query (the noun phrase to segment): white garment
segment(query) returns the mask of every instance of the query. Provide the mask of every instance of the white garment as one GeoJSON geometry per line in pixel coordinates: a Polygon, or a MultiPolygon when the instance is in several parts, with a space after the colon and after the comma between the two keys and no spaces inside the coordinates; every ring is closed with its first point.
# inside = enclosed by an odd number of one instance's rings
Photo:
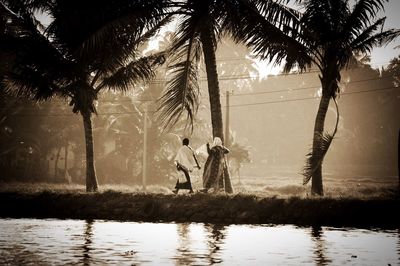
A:
{"type": "Polygon", "coordinates": [[[175,162],[176,162],[183,166],[190,171],[193,171],[194,167],[195,165],[196,167],[196,162],[194,159],[194,154],[193,150],[189,147],[185,145],[183,145],[178,151],[176,156],[175,158],[175,162]]]}

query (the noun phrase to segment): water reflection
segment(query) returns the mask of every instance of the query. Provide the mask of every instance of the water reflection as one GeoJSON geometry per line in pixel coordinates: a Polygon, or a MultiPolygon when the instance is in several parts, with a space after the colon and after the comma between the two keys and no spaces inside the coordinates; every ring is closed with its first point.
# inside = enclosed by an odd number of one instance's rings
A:
{"type": "Polygon", "coordinates": [[[210,265],[214,264],[225,265],[381,265],[398,265],[400,260],[400,230],[373,230],[325,228],[323,227],[301,228],[289,225],[275,226],[249,225],[223,225],[186,223],[182,224],[142,223],[104,221],[17,219],[0,219],[0,265],[83,265],[210,265]]]}
{"type": "Polygon", "coordinates": [[[209,225],[205,225],[206,229],[209,233],[208,243],[209,251],[208,259],[210,264],[214,264],[221,263],[222,259],[220,255],[221,247],[221,246],[224,242],[225,234],[225,227],[227,226],[217,224],[213,225],[207,224],[209,225]]]}
{"type": "Polygon", "coordinates": [[[178,238],[179,245],[177,249],[177,254],[175,258],[176,260],[176,265],[190,265],[194,263],[194,257],[190,255],[192,255],[191,248],[191,244],[193,240],[190,237],[190,224],[186,223],[182,223],[184,224],[177,224],[177,231],[179,239],[178,238]]]}
{"type": "Polygon", "coordinates": [[[326,246],[325,239],[322,228],[321,226],[314,226],[312,227],[311,228],[311,236],[314,243],[313,253],[315,257],[315,264],[319,266],[329,265],[332,261],[328,258],[326,256],[326,246]]]}
{"type": "Polygon", "coordinates": [[[93,220],[86,220],[85,226],[84,237],[84,244],[82,248],[83,254],[83,265],[88,266],[86,265],[90,265],[90,259],[91,261],[90,253],[92,241],[93,231],[92,226],[93,228],[93,220]]]}
{"type": "Polygon", "coordinates": [[[206,225],[198,224],[192,224],[184,223],[182,224],[176,224],[178,241],[176,252],[174,258],[176,265],[209,265],[218,264],[223,262],[221,251],[222,251],[221,245],[224,245],[225,231],[225,225],[205,224],[206,225]]]}

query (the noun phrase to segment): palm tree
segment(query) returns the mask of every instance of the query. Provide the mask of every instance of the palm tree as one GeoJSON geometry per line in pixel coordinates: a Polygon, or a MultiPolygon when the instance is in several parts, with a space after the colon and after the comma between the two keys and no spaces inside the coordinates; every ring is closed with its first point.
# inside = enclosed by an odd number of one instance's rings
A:
{"type": "MultiPolygon", "coordinates": [[[[184,0],[176,1],[170,6],[178,9],[173,13],[178,15],[179,25],[170,51],[171,55],[169,68],[173,76],[164,95],[161,99],[161,113],[160,117],[166,126],[173,126],[181,117],[185,110],[192,127],[194,115],[197,110],[199,99],[198,73],[200,61],[203,55],[206,70],[210,102],[213,137],[224,139],[219,85],[215,52],[219,41],[223,35],[230,34],[237,42],[244,41],[243,36],[235,33],[246,24],[251,28],[258,26],[258,22],[266,16],[272,21],[277,21],[282,24],[293,22],[293,15],[290,9],[272,0],[184,0]]],[[[275,30],[273,43],[278,43],[283,40],[278,40],[280,36],[287,38],[270,24],[270,30],[275,30]]]]}
{"type": "MultiPolygon", "coordinates": [[[[325,118],[331,99],[338,109],[336,100],[340,92],[339,84],[341,80],[340,71],[347,67],[354,54],[360,53],[362,54],[369,53],[373,47],[386,44],[399,36],[400,31],[395,29],[383,30],[385,18],[377,18],[377,13],[384,8],[384,4],[388,0],[357,0],[352,7],[349,0],[299,0],[298,2],[304,7],[305,11],[299,20],[299,27],[287,29],[287,36],[293,38],[285,45],[281,45],[283,49],[279,49],[278,64],[285,57],[285,71],[288,72],[295,67],[304,70],[316,65],[320,73],[319,77],[322,89],[322,94],[315,122],[312,150],[308,155],[307,162],[303,172],[305,185],[312,179],[311,194],[323,195],[322,172],[322,163],[336,132],[339,115],[337,109],[337,117],[336,126],[332,134],[324,133],[325,118]]],[[[248,43],[261,57],[271,59],[275,55],[268,50],[276,48],[264,44],[266,38],[259,34],[248,43]]]]}
{"type": "Polygon", "coordinates": [[[170,71],[172,77],[167,85],[168,87],[160,102],[160,118],[167,127],[175,124],[181,117],[183,113],[187,112],[187,118],[193,130],[193,121],[199,105],[199,89],[198,80],[199,64],[203,54],[206,71],[211,114],[212,133],[214,137],[220,137],[224,142],[223,125],[220,96],[220,90],[217,71],[217,65],[215,53],[220,38],[225,34],[231,34],[237,41],[242,41],[241,36],[236,36],[237,29],[247,23],[252,29],[258,21],[264,18],[261,14],[268,15],[269,19],[284,23],[290,21],[293,14],[289,12],[287,8],[272,0],[263,1],[259,0],[184,0],[175,2],[176,14],[178,14],[179,24],[170,52],[174,55],[171,58],[170,71]]]}
{"type": "Polygon", "coordinates": [[[1,78],[7,90],[39,100],[45,100],[57,95],[70,99],[70,104],[73,108],[73,112],[82,114],[86,144],[86,185],[87,191],[96,191],[98,187],[94,164],[94,156],[91,115],[96,112],[95,101],[101,91],[107,88],[124,91],[137,83],[153,77],[153,68],[164,60],[162,54],[152,55],[143,58],[138,51],[138,47],[155,33],[156,29],[168,22],[168,17],[164,13],[166,2],[157,0],[141,1],[124,0],[120,1],[95,0],[85,1],[71,0],[54,1],[2,0],[0,3],[1,11],[0,15],[6,14],[10,33],[6,35],[2,48],[15,55],[15,63],[12,69],[1,78]],[[42,25],[35,17],[36,12],[43,12],[51,18],[50,24],[46,26],[42,25]]]}

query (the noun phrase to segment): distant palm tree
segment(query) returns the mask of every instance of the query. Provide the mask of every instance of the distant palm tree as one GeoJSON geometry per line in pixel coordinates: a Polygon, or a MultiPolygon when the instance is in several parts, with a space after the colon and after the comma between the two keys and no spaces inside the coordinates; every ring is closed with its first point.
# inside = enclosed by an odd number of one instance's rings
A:
{"type": "MultiPolygon", "coordinates": [[[[383,30],[385,18],[376,18],[378,12],[384,8],[384,4],[387,0],[358,0],[351,7],[352,0],[297,0],[306,9],[299,20],[299,27],[287,31],[287,36],[293,39],[286,45],[282,45],[279,53],[278,64],[284,57],[286,61],[284,69],[287,72],[296,67],[302,70],[315,66],[319,68],[322,94],[315,122],[312,150],[307,159],[307,163],[304,169],[304,185],[312,179],[312,186],[311,190],[313,194],[323,195],[322,172],[322,163],[336,132],[339,115],[337,111],[337,122],[333,134],[324,133],[325,118],[331,98],[337,107],[336,99],[340,92],[339,84],[341,80],[340,71],[346,67],[356,53],[369,53],[373,47],[386,44],[399,36],[400,31],[396,29],[383,30]]],[[[264,39],[260,33],[248,43],[261,57],[272,59],[274,53],[268,53],[272,47],[264,45],[264,39]]]]}
{"type": "Polygon", "coordinates": [[[15,55],[15,60],[12,70],[2,76],[3,83],[9,91],[13,91],[20,95],[32,97],[38,100],[45,100],[55,95],[70,98],[73,112],[82,114],[86,143],[86,185],[87,191],[96,191],[98,187],[94,164],[94,156],[91,115],[96,112],[95,100],[102,89],[128,90],[133,84],[152,78],[154,67],[163,61],[163,56],[159,54],[142,57],[138,50],[139,46],[155,33],[157,28],[167,23],[168,19],[164,12],[167,1],[157,0],[124,0],[118,1],[96,0],[81,1],[75,0],[64,0],[56,1],[48,0],[38,1],[12,0],[0,0],[0,15],[7,18],[6,28],[3,32],[5,38],[1,48],[11,54],[15,55]],[[50,19],[50,23],[46,26],[41,24],[34,15],[43,11],[50,19]]]}

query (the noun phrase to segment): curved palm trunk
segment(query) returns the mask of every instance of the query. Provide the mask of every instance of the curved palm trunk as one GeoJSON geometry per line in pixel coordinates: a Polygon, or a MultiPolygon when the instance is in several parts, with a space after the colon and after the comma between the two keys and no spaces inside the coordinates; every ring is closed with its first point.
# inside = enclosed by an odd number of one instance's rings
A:
{"type": "MultiPolygon", "coordinates": [[[[210,103],[211,115],[212,128],[213,132],[213,137],[220,137],[224,144],[223,124],[222,117],[222,112],[220,98],[220,92],[216,62],[215,52],[215,48],[212,37],[213,31],[208,27],[204,27],[202,31],[200,36],[203,47],[203,51],[206,68],[208,87],[209,99],[210,103]]],[[[228,168],[226,162],[223,163],[225,164],[224,171],[224,175],[225,191],[228,193],[232,193],[233,191],[228,168]]]]}
{"type": "Polygon", "coordinates": [[[312,185],[311,190],[312,194],[323,195],[322,170],[322,163],[324,155],[322,149],[323,137],[324,125],[327,112],[329,105],[330,100],[330,96],[326,95],[323,95],[320,102],[317,114],[315,121],[314,130],[313,144],[312,149],[312,165],[313,170],[312,179],[312,185]]]}
{"type": "Polygon", "coordinates": [[[86,152],[86,188],[87,192],[94,192],[98,190],[98,185],[94,164],[94,158],[93,139],[92,128],[91,115],[90,111],[84,111],[82,114],[85,134],[86,152]]]}

